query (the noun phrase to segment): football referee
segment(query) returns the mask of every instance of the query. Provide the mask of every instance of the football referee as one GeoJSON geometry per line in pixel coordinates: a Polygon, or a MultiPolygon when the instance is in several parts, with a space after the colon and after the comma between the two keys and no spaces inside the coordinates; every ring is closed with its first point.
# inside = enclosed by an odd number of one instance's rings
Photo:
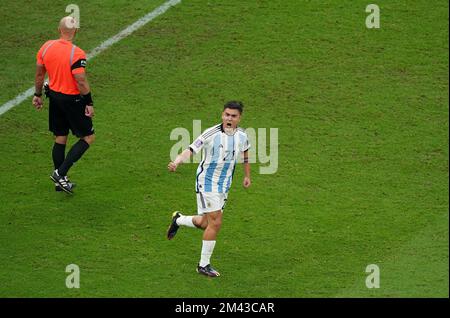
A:
{"type": "Polygon", "coordinates": [[[60,38],[56,40],[49,40],[41,47],[37,54],[37,58],[35,82],[35,92],[32,102],[36,109],[40,110],[43,105],[42,93],[45,75],[48,72],[49,84],[45,93],[49,99],[49,130],[55,135],[55,143],[53,144],[52,155],[54,166],[54,170],[50,177],[55,183],[55,190],[72,194],[74,185],[68,180],[67,173],[72,165],[80,159],[95,139],[92,117],[94,116],[94,108],[89,85],[85,74],[86,60],[86,55],[84,51],[72,43],[74,37],[77,31],[76,22],[73,17],[68,16],[61,19],[58,27],[60,38]],[[65,155],[65,149],[70,129],[79,139],[65,155]]]}

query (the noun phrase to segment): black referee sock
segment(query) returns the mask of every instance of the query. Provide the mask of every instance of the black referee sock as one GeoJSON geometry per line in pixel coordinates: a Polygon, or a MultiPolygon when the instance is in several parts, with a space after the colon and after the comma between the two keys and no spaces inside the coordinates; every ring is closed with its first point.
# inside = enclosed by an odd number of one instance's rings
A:
{"type": "Polygon", "coordinates": [[[67,154],[67,155],[64,161],[58,169],[59,175],[63,176],[67,175],[68,171],[75,162],[78,161],[89,147],[88,143],[82,139],[81,139],[76,143],[75,143],[67,154]]]}
{"type": "Polygon", "coordinates": [[[65,157],[65,151],[66,145],[64,144],[60,144],[55,142],[52,151],[52,156],[55,169],[58,169],[64,161],[65,157]]]}

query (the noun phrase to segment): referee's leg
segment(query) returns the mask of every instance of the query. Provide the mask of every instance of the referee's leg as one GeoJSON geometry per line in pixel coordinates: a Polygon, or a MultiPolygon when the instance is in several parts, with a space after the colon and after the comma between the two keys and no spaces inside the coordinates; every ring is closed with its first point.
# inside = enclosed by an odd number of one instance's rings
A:
{"type": "Polygon", "coordinates": [[[68,172],[72,165],[80,159],[90,146],[95,140],[95,134],[91,134],[91,135],[80,137],[79,141],[74,144],[71,148],[62,164],[58,169],[58,173],[63,176],[66,176],[68,172]]]}
{"type": "Polygon", "coordinates": [[[94,134],[80,138],[82,139],[87,143],[90,145],[92,145],[94,143],[95,139],[95,134],[94,134]]]}
{"type": "Polygon", "coordinates": [[[65,156],[65,150],[67,142],[68,136],[66,135],[64,136],[55,136],[55,142],[53,146],[52,153],[52,157],[54,165],[54,169],[58,169],[62,164],[64,162],[65,156]]]}
{"type": "Polygon", "coordinates": [[[63,163],[58,170],[59,175],[66,176],[73,164],[79,160],[95,140],[95,134],[92,119],[85,115],[85,106],[78,99],[74,98],[71,103],[67,103],[72,107],[66,107],[65,109],[68,121],[70,122],[70,128],[75,135],[80,138],[70,149],[63,163]]]}

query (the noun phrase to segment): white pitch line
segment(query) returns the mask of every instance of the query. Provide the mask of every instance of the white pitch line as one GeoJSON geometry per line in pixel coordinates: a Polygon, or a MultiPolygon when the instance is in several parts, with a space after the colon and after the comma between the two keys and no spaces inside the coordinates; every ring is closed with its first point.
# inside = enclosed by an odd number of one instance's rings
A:
{"type": "MultiPolygon", "coordinates": [[[[89,60],[93,58],[111,46],[129,35],[140,28],[160,15],[164,13],[171,7],[178,4],[183,0],[169,0],[151,12],[141,18],[118,33],[105,41],[95,48],[89,53],[87,55],[87,59],[89,60]]],[[[32,87],[16,96],[15,98],[0,106],[0,116],[5,113],[12,108],[18,105],[28,98],[34,94],[34,85],[32,87]]]]}

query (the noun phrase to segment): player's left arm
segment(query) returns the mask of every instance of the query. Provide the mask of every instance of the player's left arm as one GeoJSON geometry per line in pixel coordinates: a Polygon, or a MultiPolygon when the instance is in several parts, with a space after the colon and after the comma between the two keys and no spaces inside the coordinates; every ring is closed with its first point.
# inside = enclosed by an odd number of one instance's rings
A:
{"type": "Polygon", "coordinates": [[[46,71],[45,66],[40,64],[36,64],[35,85],[35,93],[32,102],[36,109],[39,110],[41,109],[43,105],[42,94],[42,90],[45,78],[46,71]]]}
{"type": "Polygon", "coordinates": [[[244,174],[245,174],[243,182],[243,186],[246,188],[250,187],[251,183],[250,174],[250,165],[248,155],[248,150],[247,150],[243,152],[244,157],[243,162],[244,170],[244,174]]]}

